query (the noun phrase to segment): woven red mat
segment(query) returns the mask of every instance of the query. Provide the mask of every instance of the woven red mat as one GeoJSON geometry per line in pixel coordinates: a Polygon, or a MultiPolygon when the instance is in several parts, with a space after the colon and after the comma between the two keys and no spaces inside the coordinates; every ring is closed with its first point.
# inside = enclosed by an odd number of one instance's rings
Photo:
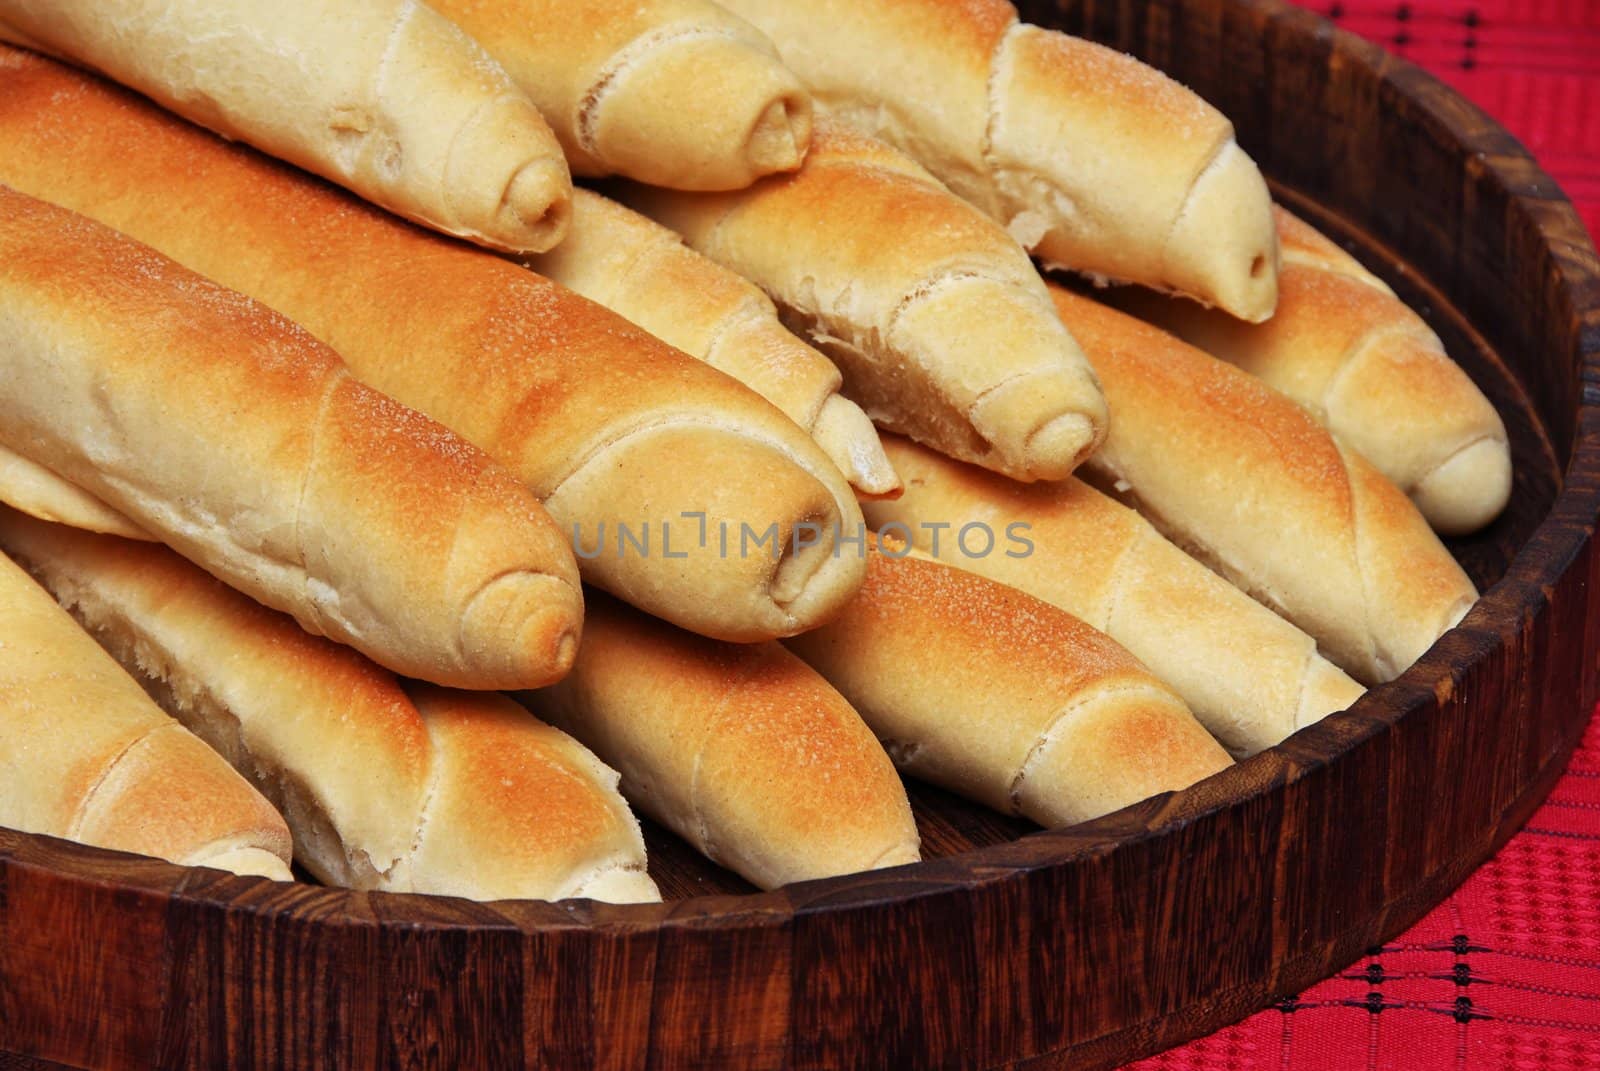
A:
{"type": "MultiPolygon", "coordinates": [[[[1126,1071],[1423,1071],[1503,1068],[1518,1071],[1600,1071],[1600,712],[1598,708],[1581,746],[1550,798],[1518,836],[1418,925],[1342,973],[1235,1026],[1131,1066],[1126,1071]]],[[[1523,141],[1576,204],[1592,234],[1600,234],[1600,0],[1370,2],[1366,0],[1319,0],[1308,7],[1426,67],[1480,105],[1523,141]]]]}
{"type": "Polygon", "coordinates": [[[1526,827],[1438,908],[1400,938],[1369,953],[1346,971],[1233,1027],[1130,1066],[1126,1071],[1422,1071],[1502,1068],[1523,1071],[1591,1071],[1600,1067],[1600,712],[1599,708],[1563,779],[1526,827]]]}

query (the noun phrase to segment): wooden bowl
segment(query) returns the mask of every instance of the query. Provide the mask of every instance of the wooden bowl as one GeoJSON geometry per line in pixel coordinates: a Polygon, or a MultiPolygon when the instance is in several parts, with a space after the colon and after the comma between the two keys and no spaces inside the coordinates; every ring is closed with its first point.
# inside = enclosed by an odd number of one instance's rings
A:
{"type": "Polygon", "coordinates": [[[1282,745],[1198,786],[1066,831],[1040,832],[914,785],[928,863],[756,893],[653,829],[652,869],[672,903],[632,907],[368,894],[242,879],[0,830],[0,1051],[0,1067],[413,1067],[914,1069],[1107,1067],[1231,1022],[1338,969],[1412,923],[1510,835],[1554,783],[1596,700],[1600,587],[1593,538],[1600,488],[1600,270],[1580,222],[1554,185],[1504,130],[1424,73],[1275,0],[1087,0],[1023,5],[1025,18],[1111,43],[1164,68],[1221,106],[1289,204],[1341,238],[1422,312],[1498,405],[1512,435],[1518,474],[1511,510],[1491,530],[1452,546],[1487,594],[1473,612],[1402,678],[1282,745]]]}

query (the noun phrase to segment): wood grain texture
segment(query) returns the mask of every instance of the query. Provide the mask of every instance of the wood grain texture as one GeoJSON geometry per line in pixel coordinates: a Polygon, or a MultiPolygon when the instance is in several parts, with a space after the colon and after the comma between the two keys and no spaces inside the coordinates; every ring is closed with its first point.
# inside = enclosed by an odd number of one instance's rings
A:
{"type": "Polygon", "coordinates": [[[1104,1068],[1218,1027],[1337,970],[1418,918],[1520,825],[1557,778],[1600,691],[1600,558],[1593,537],[1600,496],[1600,265],[1570,205],[1510,136],[1426,74],[1275,0],[1085,0],[1022,5],[1025,17],[1123,47],[1169,71],[1222,107],[1291,208],[1342,239],[1424,315],[1503,413],[1519,467],[1512,508],[1490,529],[1451,547],[1487,594],[1472,614],[1397,682],[1221,776],[1072,829],[1044,833],[913,785],[927,863],[758,893],[651,829],[652,871],[670,902],[643,906],[464,901],[274,885],[0,831],[0,1051],[0,1067],[530,1067],[556,1069],[1104,1068]]]}

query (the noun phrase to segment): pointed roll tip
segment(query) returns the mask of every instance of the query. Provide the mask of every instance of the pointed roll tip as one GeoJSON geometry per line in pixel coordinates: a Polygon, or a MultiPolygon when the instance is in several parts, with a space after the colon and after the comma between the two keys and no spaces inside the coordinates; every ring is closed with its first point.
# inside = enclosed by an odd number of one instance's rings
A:
{"type": "Polygon", "coordinates": [[[1233,765],[1233,758],[1200,724],[1178,698],[1161,687],[1124,684],[1079,704],[1038,743],[1013,790],[1015,805],[1023,815],[1050,828],[1094,819],[1163,792],[1181,790],[1233,765]]]}
{"type": "Polygon", "coordinates": [[[794,171],[803,162],[812,140],[813,106],[810,93],[767,45],[743,35],[701,30],[683,32],[624,66],[588,104],[586,148],[605,171],[655,186],[695,192],[722,192],[743,189],[770,173],[794,171]]]}
{"type": "Polygon", "coordinates": [[[794,90],[772,101],[756,118],[745,144],[745,159],[753,175],[792,171],[800,167],[809,148],[812,132],[813,114],[811,98],[797,86],[794,90]]]}
{"type": "Polygon", "coordinates": [[[249,847],[226,850],[209,856],[186,860],[185,865],[206,867],[230,872],[237,875],[261,877],[280,882],[293,882],[293,876],[286,862],[271,852],[261,848],[249,847]]]}
{"type": "Polygon", "coordinates": [[[471,689],[533,689],[553,683],[567,675],[577,654],[584,609],[579,589],[561,577],[524,570],[497,577],[476,594],[463,615],[461,630],[462,665],[460,679],[436,682],[471,689]]]}
{"type": "Polygon", "coordinates": [[[540,157],[525,164],[510,178],[502,205],[500,221],[508,232],[516,236],[516,245],[507,251],[528,254],[543,253],[555,247],[566,236],[572,213],[572,189],[570,177],[564,163],[540,157]]]}
{"type": "Polygon", "coordinates": [[[1063,480],[1072,474],[1099,447],[1107,432],[1108,414],[1103,396],[1089,372],[1074,369],[1017,377],[986,395],[973,410],[972,421],[980,436],[992,446],[992,457],[969,459],[1022,482],[1063,480]]]}
{"type": "Polygon", "coordinates": [[[1246,322],[1259,323],[1271,318],[1278,300],[1279,243],[1272,202],[1266,184],[1254,162],[1231,139],[1199,176],[1168,239],[1164,255],[1167,288],[1219,308],[1246,322]]]}
{"type": "Polygon", "coordinates": [[[652,903],[660,902],[662,898],[657,886],[644,869],[634,864],[620,863],[602,868],[588,878],[570,893],[572,898],[584,898],[613,904],[652,903]]]}
{"type": "Polygon", "coordinates": [[[1080,413],[1065,413],[1048,421],[1031,433],[1025,443],[1024,458],[1030,469],[1039,473],[1041,479],[1065,479],[1084,460],[1089,456],[1103,437],[1103,427],[1097,427],[1089,417],[1080,413]]]}
{"type": "MultiPolygon", "coordinates": [[[[571,210],[572,188],[570,170],[552,131],[532,103],[520,93],[508,92],[474,110],[444,150],[443,173],[430,179],[429,199],[439,199],[448,218],[440,229],[502,252],[517,254],[546,252],[564,237],[571,210]]],[[[427,222],[430,209],[419,205],[416,214],[427,222]]],[[[406,175],[409,157],[402,157],[401,178],[406,175]]]]}
{"type": "Polygon", "coordinates": [[[572,526],[584,580],[651,614],[700,635],[731,642],[757,642],[794,634],[827,620],[851,598],[864,580],[864,556],[840,541],[855,538],[863,524],[858,503],[838,469],[802,429],[763,403],[764,416],[743,427],[708,424],[696,413],[631,431],[591,457],[545,499],[551,513],[572,526]]]}
{"type": "Polygon", "coordinates": [[[1411,491],[1411,497],[1431,526],[1442,536],[1462,536],[1477,531],[1494,520],[1508,503],[1513,483],[1513,470],[1507,441],[1484,437],[1456,451],[1423,477],[1411,491]]]}
{"type": "MultiPolygon", "coordinates": [[[[1319,654],[1313,653],[1308,662],[1302,682],[1300,704],[1291,732],[1315,723],[1332,714],[1349,709],[1366,691],[1365,687],[1319,654]]],[[[1247,741],[1248,749],[1241,749],[1246,754],[1252,754],[1281,742],[1281,738],[1247,741]]]]}
{"type": "Polygon", "coordinates": [[[832,394],[823,404],[812,426],[812,436],[859,495],[871,498],[897,497],[901,490],[901,482],[885,452],[877,430],[861,408],[839,394],[832,394]]]}

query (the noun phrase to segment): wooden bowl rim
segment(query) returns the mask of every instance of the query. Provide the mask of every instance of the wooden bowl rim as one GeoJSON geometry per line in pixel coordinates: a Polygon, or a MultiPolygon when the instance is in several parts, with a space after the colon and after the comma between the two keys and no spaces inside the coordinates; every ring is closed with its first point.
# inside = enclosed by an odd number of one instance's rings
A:
{"type": "MultiPolygon", "coordinates": [[[[1179,829],[1205,816],[1249,802],[1312,774],[1445,693],[1470,662],[1450,662],[1450,635],[1495,633],[1494,624],[1519,621],[1543,600],[1585,547],[1600,506],[1600,484],[1566,479],[1578,465],[1600,472],[1600,330],[1578,335],[1579,365],[1584,383],[1570,458],[1551,510],[1465,619],[1397,680],[1368,691],[1354,706],[1295,734],[1295,752],[1304,755],[1307,742],[1326,736],[1330,747],[1309,760],[1291,755],[1281,744],[1183,791],[1167,793],[1113,814],[1065,829],[1034,831],[1014,841],[900,867],[800,882],[762,893],[702,896],[653,904],[615,905],[586,900],[477,902],[430,894],[373,892],[238,876],[15,831],[27,848],[25,857],[5,859],[6,865],[50,869],[95,885],[197,905],[272,914],[315,915],[323,926],[390,924],[441,932],[510,924],[526,932],[586,928],[637,931],[692,926],[782,927],[798,915],[945,896],[1019,880],[1037,870],[1059,868],[1179,829]],[[1388,711],[1374,711],[1379,695],[1391,698],[1388,711]],[[1039,847],[1059,845],[1041,860],[1039,847]]],[[[1428,91],[1406,93],[1425,119],[1453,140],[1482,150],[1486,178],[1501,184],[1518,211],[1537,211],[1545,234],[1558,222],[1566,233],[1586,233],[1575,209],[1523,145],[1474,104],[1430,74],[1314,14],[1270,0],[1225,0],[1240,11],[1277,20],[1304,20],[1304,31],[1325,37],[1345,60],[1369,69],[1379,81],[1410,89],[1426,84],[1428,91]],[[1460,117],[1469,117],[1479,134],[1467,136],[1460,117]]],[[[1553,259],[1559,289],[1575,318],[1600,313],[1600,268],[1591,243],[1553,259]]],[[[1478,658],[1492,647],[1478,645],[1478,658]]]]}

